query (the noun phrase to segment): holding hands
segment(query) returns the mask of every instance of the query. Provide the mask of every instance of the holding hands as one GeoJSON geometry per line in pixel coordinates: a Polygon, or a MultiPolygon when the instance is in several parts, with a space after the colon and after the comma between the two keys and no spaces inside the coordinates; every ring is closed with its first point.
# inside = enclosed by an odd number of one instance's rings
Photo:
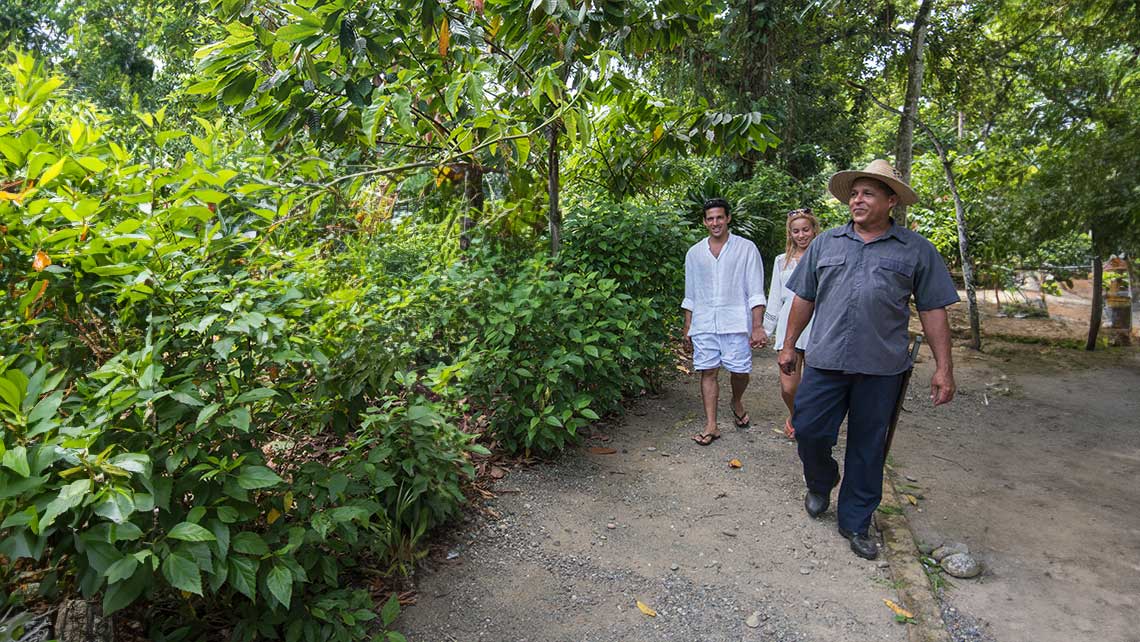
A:
{"type": "Polygon", "coordinates": [[[769,340],[766,332],[761,325],[755,325],[752,331],[750,339],[750,345],[753,349],[765,347],[768,343],[769,340]]]}

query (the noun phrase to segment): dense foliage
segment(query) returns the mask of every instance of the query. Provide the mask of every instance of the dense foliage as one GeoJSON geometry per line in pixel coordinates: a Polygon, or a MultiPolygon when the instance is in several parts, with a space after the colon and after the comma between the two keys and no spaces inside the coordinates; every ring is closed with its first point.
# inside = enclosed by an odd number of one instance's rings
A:
{"type": "MultiPolygon", "coordinates": [[[[717,195],[732,200],[734,231],[755,241],[767,260],[783,250],[786,210],[813,206],[826,226],[844,223],[847,212],[823,191],[825,177],[894,149],[918,2],[780,4],[749,0],[483,0],[122,2],[29,0],[0,13],[5,73],[0,74],[0,482],[0,606],[79,594],[150,623],[153,639],[401,639],[391,628],[399,604],[379,606],[367,587],[412,572],[430,531],[457,515],[469,482],[491,454],[557,453],[629,395],[656,388],[673,365],[684,250],[700,236],[700,203],[717,195]]],[[[1018,267],[1046,267],[1063,281],[1093,256],[1140,251],[1136,158],[1140,158],[1136,65],[1140,44],[1136,4],[1117,0],[969,1],[938,2],[931,11],[912,178],[921,199],[907,220],[956,264],[961,240],[948,178],[956,173],[967,238],[985,285],[1010,285],[1018,267]]]]}
{"type": "Polygon", "coordinates": [[[288,639],[358,639],[373,618],[367,593],[345,588],[345,581],[369,568],[409,572],[427,530],[449,518],[463,500],[461,481],[471,477],[476,435],[507,450],[554,451],[577,439],[579,430],[649,384],[669,362],[668,339],[677,317],[657,310],[656,301],[680,299],[675,270],[636,271],[639,252],[681,253],[693,236],[675,215],[630,212],[627,224],[601,229],[602,212],[586,212],[568,231],[569,251],[558,266],[523,245],[510,252],[492,238],[461,259],[437,250],[432,227],[320,238],[281,223],[299,210],[317,219],[336,201],[306,187],[325,167],[317,160],[300,169],[314,177],[286,178],[274,158],[245,156],[241,141],[200,120],[200,135],[164,129],[161,115],[145,116],[158,144],[189,136],[196,150],[163,165],[140,163],[99,129],[99,112],[70,106],[59,80],[44,76],[28,56],[11,62],[6,111],[22,115],[0,133],[6,173],[22,179],[4,200],[3,277],[5,288],[0,404],[5,423],[0,472],[1,554],[10,560],[33,559],[52,569],[45,593],[102,594],[103,607],[112,613],[142,599],[168,605],[176,590],[188,598],[177,610],[208,608],[238,640],[284,633],[288,639]],[[405,242],[375,243],[397,233],[405,242]]]}

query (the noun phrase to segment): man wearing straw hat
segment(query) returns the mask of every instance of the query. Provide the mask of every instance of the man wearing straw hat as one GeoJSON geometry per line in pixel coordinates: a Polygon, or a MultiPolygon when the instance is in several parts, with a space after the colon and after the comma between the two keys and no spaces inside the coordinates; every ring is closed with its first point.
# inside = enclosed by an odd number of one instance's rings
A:
{"type": "Polygon", "coordinates": [[[936,369],[931,381],[931,399],[935,406],[949,402],[955,393],[946,307],[958,301],[957,290],[940,255],[931,243],[917,233],[894,224],[889,212],[897,204],[916,204],[917,195],[885,160],[875,160],[861,171],[840,171],[829,179],[829,192],[848,205],[851,219],[845,226],[825,231],[812,242],[787,285],[796,295],[791,309],[784,345],[777,361],[786,373],[795,366],[794,346],[805,325],[814,317],[802,381],[795,398],[792,422],[806,482],[805,511],[816,518],[829,507],[831,490],[840,482],[839,467],[831,455],[842,419],[847,418],[847,443],[837,511],[839,533],[850,541],[852,550],[861,558],[876,559],[879,550],[869,531],[872,517],[881,500],[885,442],[891,415],[900,394],[903,375],[912,366],[908,352],[909,299],[913,295],[925,336],[935,357],[936,369]]]}

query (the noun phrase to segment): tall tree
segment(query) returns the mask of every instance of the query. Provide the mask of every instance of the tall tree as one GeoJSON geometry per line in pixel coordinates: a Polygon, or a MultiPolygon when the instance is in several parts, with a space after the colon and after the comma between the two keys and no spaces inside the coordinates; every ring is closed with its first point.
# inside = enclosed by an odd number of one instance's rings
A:
{"type": "Polygon", "coordinates": [[[92,101],[115,115],[128,114],[137,107],[151,112],[165,105],[171,113],[179,108],[169,100],[173,91],[187,79],[193,68],[191,57],[194,51],[207,37],[210,27],[202,22],[198,3],[158,0],[143,3],[120,0],[25,0],[0,10],[0,47],[13,46],[33,53],[67,78],[69,87],[78,97],[92,101]]]}
{"type": "MultiPolygon", "coordinates": [[[[362,169],[329,179],[331,184],[354,186],[378,176],[404,177],[417,172],[435,171],[439,185],[459,176],[503,175],[511,197],[522,203],[535,203],[544,191],[553,244],[557,243],[560,155],[587,147],[595,137],[594,123],[608,113],[623,112],[634,100],[673,105],[674,99],[656,95],[633,76],[627,58],[671,48],[712,19],[708,2],[622,2],[607,0],[572,6],[552,0],[471,0],[455,3],[415,0],[363,5],[349,0],[313,0],[302,6],[259,0],[249,3],[213,0],[215,14],[225,25],[229,37],[200,51],[202,80],[187,91],[206,97],[202,108],[221,106],[238,112],[269,139],[286,146],[292,138],[306,135],[362,169]]],[[[654,120],[627,123],[633,133],[648,138],[656,131],[679,148],[695,149],[711,143],[748,146],[771,144],[771,132],[749,113],[727,115],[707,108],[692,112],[681,126],[654,120]]],[[[483,190],[481,182],[465,191],[483,190]]]]}
{"type": "MultiPolygon", "coordinates": [[[[908,55],[906,93],[896,141],[895,167],[900,173],[904,181],[909,183],[913,158],[913,146],[915,123],[918,116],[918,105],[922,90],[924,67],[925,39],[930,15],[934,4],[934,0],[922,0],[912,26],[910,44],[908,55]]],[[[905,205],[899,205],[893,210],[897,224],[905,227],[907,209],[905,205]]]]}
{"type": "MultiPolygon", "coordinates": [[[[761,113],[772,118],[772,126],[781,143],[762,157],[800,180],[811,180],[830,167],[849,167],[862,150],[868,104],[843,82],[847,79],[866,79],[868,72],[893,55],[898,37],[893,30],[899,17],[892,2],[840,3],[817,1],[802,3],[723,0],[723,10],[716,14],[713,29],[694,33],[677,49],[657,52],[646,61],[647,74],[659,80],[673,95],[696,94],[713,104],[761,113]]],[[[745,175],[751,159],[735,157],[739,177],[745,175]]]]}

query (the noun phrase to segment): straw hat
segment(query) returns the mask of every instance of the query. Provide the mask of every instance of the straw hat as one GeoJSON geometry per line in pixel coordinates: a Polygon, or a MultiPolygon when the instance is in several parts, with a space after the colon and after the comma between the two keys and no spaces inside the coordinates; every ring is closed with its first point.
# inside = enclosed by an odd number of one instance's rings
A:
{"type": "Polygon", "coordinates": [[[846,204],[849,200],[851,187],[855,180],[862,178],[869,178],[878,180],[890,186],[897,195],[900,205],[911,205],[916,203],[918,199],[916,194],[910,186],[903,181],[900,173],[884,160],[880,159],[875,159],[862,170],[854,170],[840,171],[831,177],[828,184],[829,191],[840,201],[846,204]]]}

